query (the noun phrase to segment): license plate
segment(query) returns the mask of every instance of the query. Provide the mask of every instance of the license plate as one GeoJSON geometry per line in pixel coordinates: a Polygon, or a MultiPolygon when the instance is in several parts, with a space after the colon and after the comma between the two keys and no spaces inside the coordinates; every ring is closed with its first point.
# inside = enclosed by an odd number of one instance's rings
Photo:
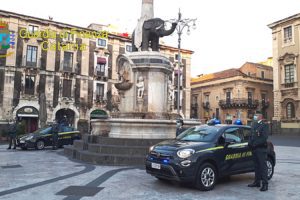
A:
{"type": "Polygon", "coordinates": [[[18,143],[25,143],[25,141],[21,141],[18,143]]]}
{"type": "Polygon", "coordinates": [[[161,165],[156,163],[151,163],[151,167],[155,169],[161,169],[161,165]]]}

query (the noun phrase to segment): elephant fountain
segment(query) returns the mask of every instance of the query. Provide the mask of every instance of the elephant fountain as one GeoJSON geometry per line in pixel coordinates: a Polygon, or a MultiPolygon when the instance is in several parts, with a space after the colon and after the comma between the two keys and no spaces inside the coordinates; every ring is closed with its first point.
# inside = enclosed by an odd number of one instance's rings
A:
{"type": "Polygon", "coordinates": [[[167,36],[173,33],[174,32],[177,25],[177,23],[172,23],[171,29],[167,30],[165,28],[165,21],[159,18],[154,18],[147,20],[143,23],[142,34],[142,41],[141,45],[137,47],[135,44],[135,40],[134,36],[135,34],[133,31],[132,44],[132,51],[137,51],[140,46],[142,51],[147,51],[149,50],[149,46],[151,46],[152,51],[159,51],[159,38],[162,37],[167,36]]]}

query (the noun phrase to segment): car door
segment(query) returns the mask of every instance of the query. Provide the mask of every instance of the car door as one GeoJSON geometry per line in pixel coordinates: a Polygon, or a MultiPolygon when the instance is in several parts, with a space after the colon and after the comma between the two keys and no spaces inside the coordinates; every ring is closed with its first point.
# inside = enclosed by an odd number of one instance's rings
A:
{"type": "MultiPolygon", "coordinates": [[[[243,168],[244,169],[247,171],[255,169],[254,168],[253,157],[251,149],[247,146],[245,148],[246,152],[243,158],[244,159],[244,163],[243,168]]],[[[243,127],[239,129],[242,131],[242,143],[248,143],[251,137],[251,128],[249,127],[243,127]]]]}
{"type": "Polygon", "coordinates": [[[244,158],[247,157],[247,153],[249,149],[248,147],[248,143],[244,142],[243,129],[239,127],[232,127],[227,129],[226,129],[224,133],[225,143],[226,143],[224,151],[225,151],[225,161],[223,161],[227,164],[229,172],[233,173],[237,172],[243,169],[247,164],[247,159],[244,158]]]}

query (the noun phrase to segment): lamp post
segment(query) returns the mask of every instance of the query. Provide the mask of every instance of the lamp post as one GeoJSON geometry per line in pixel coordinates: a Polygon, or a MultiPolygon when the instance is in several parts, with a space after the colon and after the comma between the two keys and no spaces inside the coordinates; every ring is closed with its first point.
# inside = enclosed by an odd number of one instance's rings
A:
{"type": "Polygon", "coordinates": [[[195,19],[191,19],[187,18],[188,19],[182,19],[182,16],[179,8],[178,19],[176,20],[177,24],[176,30],[178,35],[178,64],[177,75],[178,79],[177,80],[177,111],[178,117],[180,114],[180,88],[181,66],[181,36],[185,28],[187,28],[187,34],[190,35],[190,27],[192,26],[193,29],[196,29],[196,17],[195,19]]]}

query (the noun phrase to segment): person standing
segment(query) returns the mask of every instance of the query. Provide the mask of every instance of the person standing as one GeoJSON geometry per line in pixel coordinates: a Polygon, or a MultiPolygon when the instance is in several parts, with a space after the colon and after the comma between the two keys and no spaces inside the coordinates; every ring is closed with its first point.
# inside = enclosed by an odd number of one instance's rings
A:
{"type": "Polygon", "coordinates": [[[253,118],[254,122],[252,123],[251,132],[251,138],[248,144],[252,151],[253,158],[255,171],[255,179],[253,183],[248,185],[248,187],[260,187],[262,181],[262,186],[259,191],[267,191],[268,189],[267,165],[266,163],[267,155],[267,147],[268,129],[267,125],[263,122],[261,114],[255,114],[253,118]]]}
{"type": "Polygon", "coordinates": [[[55,120],[52,126],[52,149],[55,150],[58,148],[58,144],[59,134],[58,136],[59,129],[59,125],[55,120]]]}
{"type": "Polygon", "coordinates": [[[15,120],[12,120],[9,126],[9,147],[6,149],[11,149],[12,143],[14,144],[13,150],[14,149],[16,149],[16,142],[17,130],[17,126],[15,120]]]}

